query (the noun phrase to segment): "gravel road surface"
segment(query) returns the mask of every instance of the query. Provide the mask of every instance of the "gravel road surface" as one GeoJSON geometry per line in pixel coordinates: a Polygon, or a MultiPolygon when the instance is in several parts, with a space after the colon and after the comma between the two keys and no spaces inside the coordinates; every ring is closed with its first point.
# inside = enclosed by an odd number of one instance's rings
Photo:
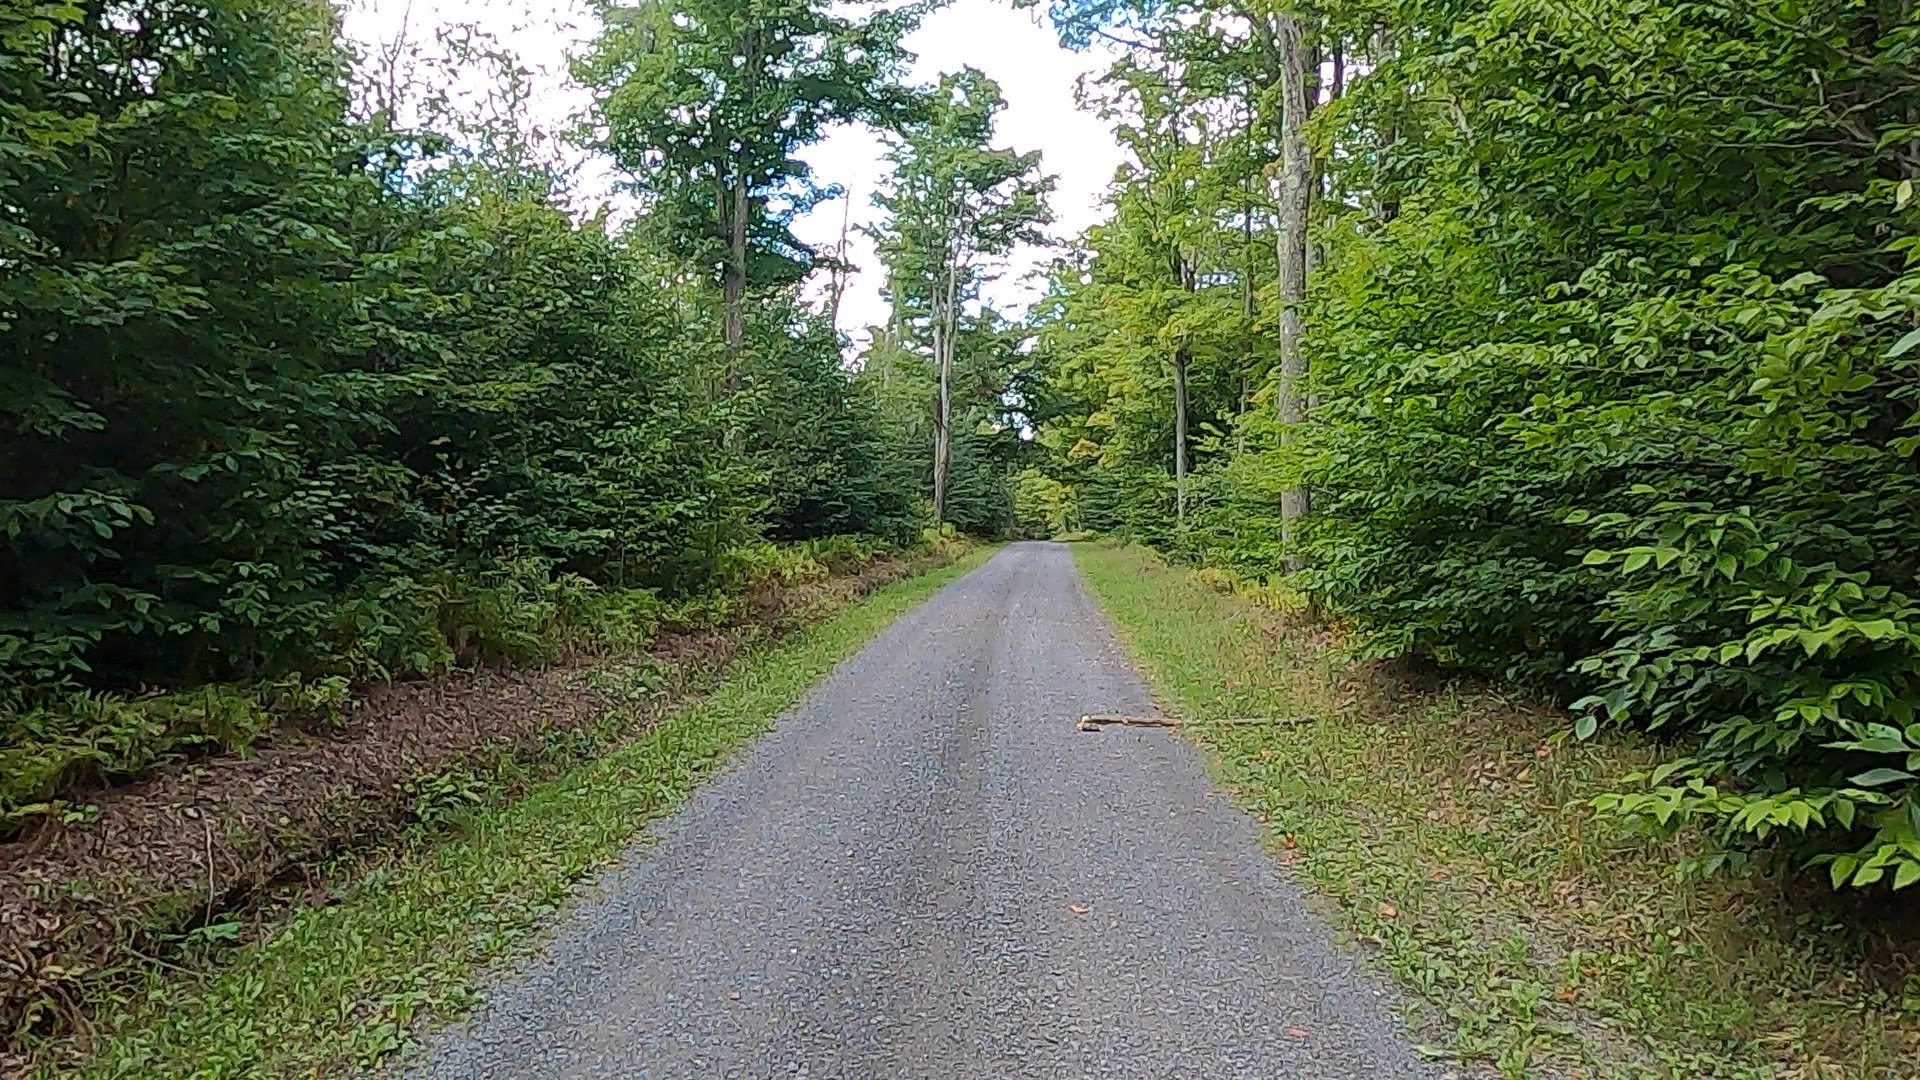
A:
{"type": "Polygon", "coordinates": [[[568,912],[540,956],[497,982],[470,1020],[432,1035],[411,1074],[421,1078],[844,1078],[848,1080],[1430,1078],[1388,1010],[1389,998],[1304,910],[1299,894],[1256,845],[1254,825],[1211,790],[1193,751],[1174,733],[1134,728],[1078,734],[1073,723],[1083,712],[1145,712],[1151,705],[1058,544],[1014,544],[901,619],[835,672],[568,912]]]}

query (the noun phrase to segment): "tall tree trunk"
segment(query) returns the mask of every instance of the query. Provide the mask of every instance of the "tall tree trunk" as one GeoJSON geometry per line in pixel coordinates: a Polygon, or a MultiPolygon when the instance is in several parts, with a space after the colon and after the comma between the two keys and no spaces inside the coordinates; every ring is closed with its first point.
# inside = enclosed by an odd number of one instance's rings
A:
{"type": "MultiPolygon", "coordinates": [[[[1279,371],[1277,409],[1283,443],[1296,442],[1307,415],[1303,389],[1307,368],[1302,339],[1302,309],[1306,295],[1307,234],[1312,168],[1304,127],[1308,117],[1306,57],[1300,22],[1289,14],[1277,17],[1276,35],[1280,48],[1280,83],[1282,114],[1280,187],[1277,220],[1279,371]]],[[[1308,492],[1297,484],[1283,491],[1281,508],[1284,555],[1290,570],[1299,567],[1298,525],[1309,513],[1308,492]]]]}
{"type": "MultiPolygon", "coordinates": [[[[1315,160],[1312,167],[1309,209],[1309,222],[1318,213],[1326,213],[1317,209],[1322,204],[1337,213],[1338,202],[1332,196],[1332,178],[1323,161],[1315,160]]],[[[1343,96],[1346,86],[1346,57],[1344,40],[1336,39],[1332,48],[1331,80],[1324,88],[1326,99],[1325,104],[1332,105],[1343,96]]],[[[1315,280],[1327,253],[1326,247],[1308,238],[1306,281],[1315,280]]],[[[1321,407],[1322,395],[1312,394],[1307,399],[1307,411],[1310,416],[1321,407]]]]}
{"type": "Polygon", "coordinates": [[[943,298],[936,300],[934,315],[934,346],[937,373],[934,427],[933,496],[933,523],[937,535],[945,519],[950,443],[950,423],[951,415],[950,384],[956,322],[954,311],[957,292],[958,267],[949,259],[943,298]]]}
{"type": "MultiPolygon", "coordinates": [[[[1250,375],[1255,365],[1256,336],[1253,332],[1256,313],[1254,277],[1255,269],[1255,254],[1252,223],[1253,207],[1252,180],[1250,175],[1243,190],[1244,202],[1242,216],[1243,231],[1241,251],[1243,262],[1241,277],[1241,298],[1245,343],[1239,380],[1240,390],[1235,420],[1236,444],[1236,458],[1244,453],[1246,437],[1245,415],[1249,409],[1250,375]]],[[[1248,109],[1246,138],[1250,158],[1254,143],[1257,111],[1248,109]]]]}
{"type": "Polygon", "coordinates": [[[1175,467],[1177,520],[1184,527],[1187,514],[1188,432],[1188,405],[1187,382],[1188,355],[1184,348],[1174,350],[1173,359],[1175,432],[1175,467]]]}
{"type": "MultiPolygon", "coordinates": [[[[1184,528],[1187,514],[1188,440],[1189,421],[1187,376],[1190,356],[1184,344],[1175,348],[1172,357],[1174,392],[1176,505],[1177,522],[1184,528]]],[[[1196,290],[1197,267],[1176,245],[1171,261],[1174,282],[1185,296],[1181,302],[1183,306],[1196,290]]]]}
{"type": "Polygon", "coordinates": [[[728,259],[723,276],[723,335],[728,358],[727,387],[730,392],[739,389],[739,357],[744,341],[744,301],[747,283],[746,250],[748,195],[746,177],[737,166],[732,178],[731,205],[728,223],[729,244],[728,259]]]}
{"type": "Polygon", "coordinates": [[[1236,439],[1235,458],[1243,456],[1246,448],[1246,440],[1244,418],[1250,407],[1251,387],[1248,375],[1243,372],[1239,378],[1238,408],[1236,414],[1236,439]]]}
{"type": "Polygon", "coordinates": [[[851,196],[843,208],[843,221],[838,244],[835,251],[835,264],[831,270],[828,312],[830,329],[838,331],[838,315],[849,279],[850,268],[847,262],[847,254],[850,226],[851,196]]]}

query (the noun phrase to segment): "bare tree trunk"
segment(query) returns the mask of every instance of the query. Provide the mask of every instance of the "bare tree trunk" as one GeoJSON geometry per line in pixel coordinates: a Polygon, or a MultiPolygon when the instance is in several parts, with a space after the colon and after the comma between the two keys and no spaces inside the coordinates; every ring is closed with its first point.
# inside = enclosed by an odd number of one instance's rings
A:
{"type": "MultiPolygon", "coordinates": [[[[1310,191],[1309,221],[1314,213],[1314,203],[1337,209],[1339,204],[1333,197],[1332,175],[1319,160],[1313,163],[1310,191]]],[[[1325,89],[1326,104],[1330,105],[1340,100],[1347,88],[1345,40],[1336,40],[1332,49],[1332,77],[1325,89]]],[[[1327,254],[1326,248],[1309,237],[1306,280],[1310,282],[1316,278],[1327,254]]],[[[1321,404],[1321,395],[1313,394],[1308,396],[1307,407],[1308,416],[1318,410],[1321,404]]]]}
{"type": "Polygon", "coordinates": [[[1243,372],[1239,378],[1238,408],[1236,414],[1236,443],[1235,458],[1243,456],[1246,449],[1245,425],[1241,422],[1250,407],[1251,387],[1248,375],[1243,372]]]}
{"type": "Polygon", "coordinates": [[[956,322],[954,311],[957,294],[958,269],[950,255],[943,301],[936,301],[934,316],[934,346],[937,372],[934,429],[933,496],[933,523],[937,535],[945,519],[950,442],[950,421],[951,417],[950,384],[956,322]]]}
{"type": "MultiPolygon", "coordinates": [[[[1296,442],[1307,415],[1303,389],[1307,368],[1302,339],[1302,307],[1306,296],[1307,233],[1312,167],[1304,127],[1308,116],[1306,59],[1300,23],[1291,15],[1279,15],[1276,28],[1281,57],[1280,85],[1282,114],[1280,186],[1277,220],[1279,371],[1277,409],[1283,443],[1296,442]]],[[[1284,548],[1289,569],[1301,565],[1297,551],[1298,525],[1309,513],[1308,492],[1297,484],[1283,491],[1281,510],[1284,548]]]]}
{"type": "Polygon", "coordinates": [[[846,262],[852,201],[850,195],[843,209],[843,221],[838,245],[835,254],[835,264],[831,271],[828,313],[830,327],[837,332],[838,328],[837,320],[842,301],[849,279],[849,266],[846,262]]]}
{"type": "Polygon", "coordinates": [[[1187,351],[1183,347],[1173,353],[1175,433],[1175,465],[1177,520],[1184,527],[1187,514],[1188,437],[1187,351]]]}
{"type": "MultiPolygon", "coordinates": [[[[1252,223],[1253,209],[1252,182],[1250,176],[1243,191],[1244,202],[1242,217],[1243,234],[1241,250],[1243,261],[1241,280],[1242,288],[1241,299],[1246,341],[1239,380],[1240,388],[1235,420],[1236,442],[1236,457],[1244,454],[1246,439],[1245,415],[1248,411],[1250,395],[1249,375],[1255,364],[1255,337],[1253,333],[1256,311],[1254,278],[1255,258],[1252,223]]],[[[1250,157],[1254,142],[1257,112],[1248,109],[1246,137],[1250,157]]]]}
{"type": "Polygon", "coordinates": [[[744,301],[747,282],[746,259],[746,241],[748,206],[747,179],[737,168],[732,178],[731,209],[728,224],[729,242],[728,261],[723,274],[723,335],[728,358],[727,387],[730,392],[738,390],[740,376],[738,362],[744,341],[744,301]]]}
{"type": "MultiPolygon", "coordinates": [[[[1190,357],[1185,345],[1175,348],[1172,357],[1174,389],[1176,506],[1177,521],[1184,528],[1187,514],[1188,442],[1189,418],[1187,376],[1190,357]]],[[[1196,288],[1196,266],[1176,245],[1171,262],[1171,267],[1176,285],[1190,298],[1196,288]]]]}

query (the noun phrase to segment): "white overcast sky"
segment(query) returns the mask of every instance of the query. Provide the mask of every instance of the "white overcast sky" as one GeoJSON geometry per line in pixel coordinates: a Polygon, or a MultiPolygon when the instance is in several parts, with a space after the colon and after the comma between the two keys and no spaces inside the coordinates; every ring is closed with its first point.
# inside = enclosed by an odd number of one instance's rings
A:
{"type": "MultiPolygon", "coordinates": [[[[1104,193],[1122,154],[1104,122],[1075,108],[1074,83],[1081,74],[1103,68],[1110,57],[1102,53],[1075,54],[1060,47],[1052,31],[1032,10],[1015,11],[1007,0],[953,0],[906,40],[918,59],[912,72],[915,82],[930,83],[940,75],[971,64],[998,82],[1008,103],[996,130],[996,145],[1043,152],[1043,170],[1057,176],[1055,235],[1072,236],[1102,217],[1104,193]]],[[[362,47],[393,40],[403,31],[413,40],[430,40],[436,27],[456,23],[478,24],[519,56],[540,87],[533,120],[551,128],[561,124],[585,102],[582,93],[566,84],[565,56],[594,31],[594,20],[577,0],[347,0],[346,33],[362,47]]],[[[803,154],[821,183],[837,183],[848,189],[853,224],[874,223],[881,215],[869,202],[885,171],[880,140],[870,129],[840,129],[803,154]]],[[[849,255],[858,268],[841,306],[840,327],[861,340],[863,327],[884,322],[887,312],[878,292],[882,275],[870,243],[855,235],[849,255]]],[[[1009,312],[1019,311],[1033,292],[1021,279],[1045,259],[1040,251],[1017,252],[1002,279],[989,288],[989,299],[1009,312]]],[[[838,200],[820,206],[796,227],[801,239],[826,248],[837,243],[848,203],[838,200]]],[[[592,202],[605,197],[606,172],[589,168],[582,171],[583,194],[592,202]]]]}

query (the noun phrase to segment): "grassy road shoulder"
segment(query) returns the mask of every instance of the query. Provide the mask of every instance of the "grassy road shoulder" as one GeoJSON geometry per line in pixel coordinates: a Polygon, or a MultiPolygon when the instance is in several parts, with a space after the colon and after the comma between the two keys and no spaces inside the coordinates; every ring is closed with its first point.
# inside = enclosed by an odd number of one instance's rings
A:
{"type": "Polygon", "coordinates": [[[1610,781],[1652,759],[1629,745],[1562,742],[1565,716],[1516,704],[1485,688],[1414,685],[1342,659],[1333,636],[1272,597],[1227,595],[1228,582],[1164,563],[1144,549],[1076,544],[1076,563],[1141,673],[1167,710],[1194,721],[1256,715],[1288,718],[1285,724],[1189,729],[1207,750],[1217,777],[1268,829],[1277,857],[1327,901],[1329,918],[1375,953],[1415,995],[1421,1028],[1445,1032],[1445,1053],[1513,1077],[1911,1078],[1920,1054],[1920,978],[1888,943],[1851,938],[1813,913],[1794,914],[1775,885],[1746,881],[1678,882],[1666,872],[1672,856],[1597,825],[1587,801],[1610,781]]]}
{"type": "Polygon", "coordinates": [[[477,975],[486,964],[521,949],[577,881],[620,854],[648,822],[661,817],[831,669],[896,618],[992,555],[990,548],[933,572],[882,588],[839,614],[739,659],[711,695],[667,717],[604,757],[534,787],[509,805],[464,811],[449,834],[404,850],[337,893],[338,903],[298,911],[268,939],[239,948],[204,985],[182,988],[182,978],[155,979],[149,998],[100,1015],[97,1041],[87,1065],[70,1075],[106,1078],[213,1078],[324,1075],[376,1063],[406,1045],[421,1018],[457,1011],[472,1002],[477,975]]]}

